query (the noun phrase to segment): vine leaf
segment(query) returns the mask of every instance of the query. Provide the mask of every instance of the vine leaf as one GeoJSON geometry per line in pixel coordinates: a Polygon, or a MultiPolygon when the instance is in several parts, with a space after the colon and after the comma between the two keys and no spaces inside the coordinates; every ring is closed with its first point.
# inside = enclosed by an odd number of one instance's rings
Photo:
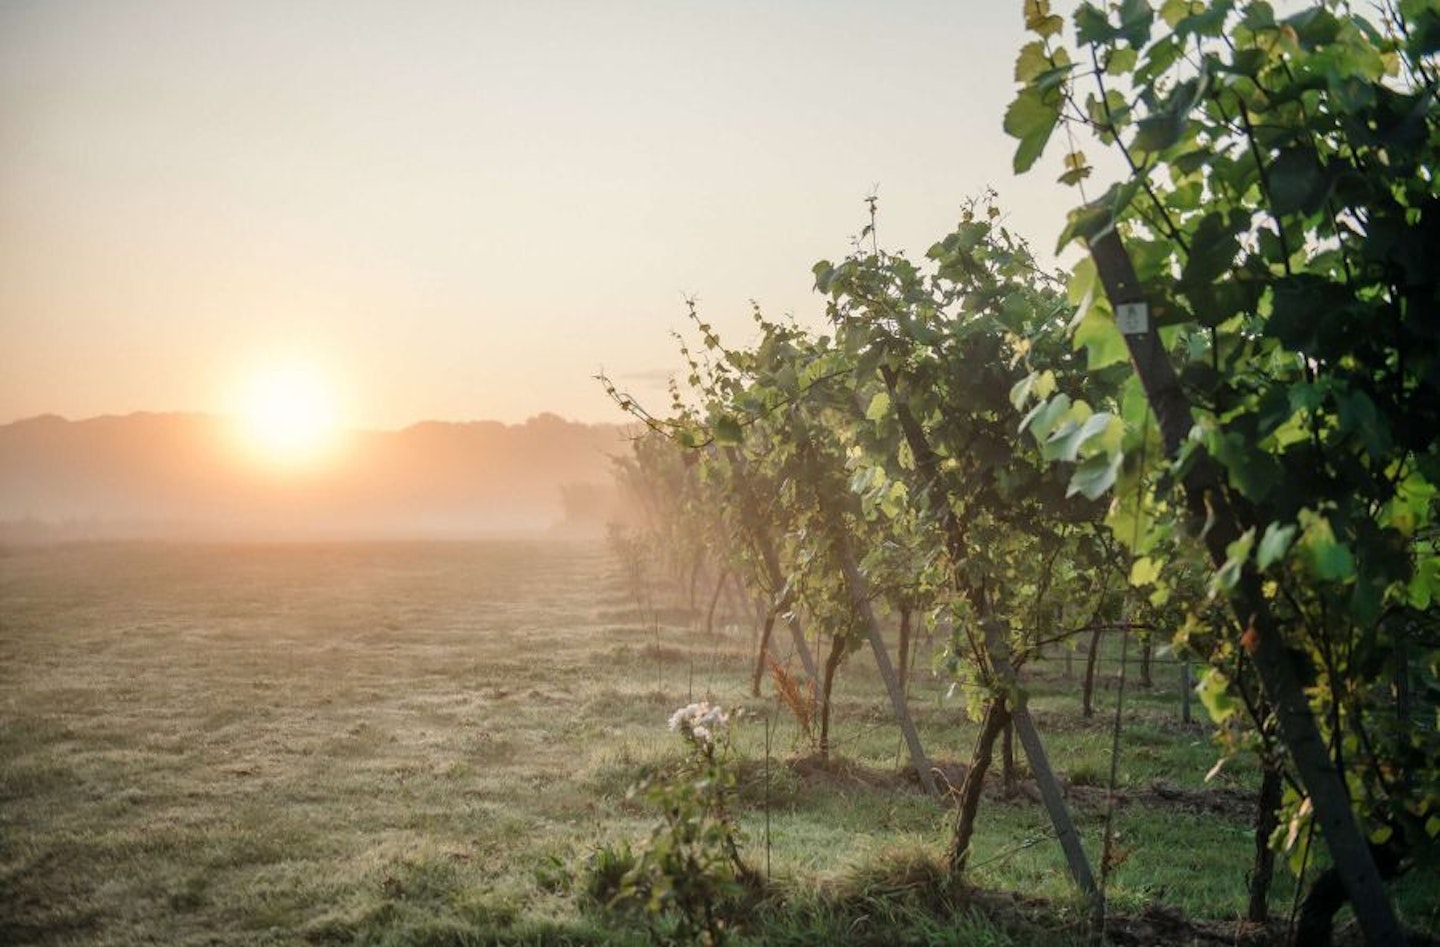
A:
{"type": "Polygon", "coordinates": [[[1276,214],[1313,213],[1322,208],[1331,190],[1331,181],[1320,164],[1318,156],[1313,147],[1283,149],[1277,156],[1269,172],[1270,190],[1276,214]]]}
{"type": "Polygon", "coordinates": [[[1294,525],[1282,525],[1277,522],[1273,522],[1268,525],[1257,549],[1257,566],[1262,570],[1283,559],[1292,541],[1297,530],[1294,525]]]}
{"type": "Polygon", "coordinates": [[[739,445],[743,440],[743,431],[738,421],[734,416],[727,414],[722,414],[714,422],[714,435],[716,443],[724,445],[739,445]]]}
{"type": "Polygon", "coordinates": [[[1008,108],[1004,120],[1004,131],[1019,140],[1013,162],[1014,171],[1018,174],[1030,169],[1044,150],[1060,116],[1060,99],[1057,94],[1032,86],[1022,90],[1008,108]]]}
{"type": "Polygon", "coordinates": [[[1072,496],[1077,492],[1091,500],[1098,499],[1111,488],[1117,479],[1124,454],[1117,451],[1111,456],[1097,454],[1087,458],[1077,466],[1067,489],[1067,496],[1072,496]]]}

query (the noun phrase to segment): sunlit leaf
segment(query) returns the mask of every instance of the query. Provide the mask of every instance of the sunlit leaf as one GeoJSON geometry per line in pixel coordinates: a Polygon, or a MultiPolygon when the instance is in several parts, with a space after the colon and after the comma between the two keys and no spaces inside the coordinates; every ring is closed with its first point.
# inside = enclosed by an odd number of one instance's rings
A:
{"type": "Polygon", "coordinates": [[[1222,723],[1235,714],[1240,708],[1240,704],[1231,693],[1229,681],[1224,673],[1215,668],[1209,668],[1202,675],[1196,687],[1196,693],[1214,723],[1222,723]]]}
{"type": "Polygon", "coordinates": [[[1060,98],[1031,86],[1020,91],[1007,110],[1004,120],[1004,130],[1019,141],[1013,161],[1013,168],[1016,174],[1029,170],[1043,151],[1058,121],[1060,113],[1060,98]]]}
{"type": "Polygon", "coordinates": [[[1129,579],[1131,586],[1143,586],[1151,584],[1159,578],[1161,570],[1160,563],[1148,557],[1142,556],[1136,558],[1132,564],[1129,579]]]}
{"type": "Polygon", "coordinates": [[[1087,367],[1093,371],[1124,361],[1128,358],[1128,349],[1124,339],[1112,318],[1097,308],[1091,308],[1077,327],[1073,336],[1073,343],[1076,349],[1083,348],[1087,354],[1087,367]]]}
{"type": "Polygon", "coordinates": [[[1026,28],[1042,37],[1048,37],[1059,33],[1063,28],[1063,21],[1061,17],[1050,12],[1050,5],[1048,0],[1026,0],[1024,9],[1026,28]]]}

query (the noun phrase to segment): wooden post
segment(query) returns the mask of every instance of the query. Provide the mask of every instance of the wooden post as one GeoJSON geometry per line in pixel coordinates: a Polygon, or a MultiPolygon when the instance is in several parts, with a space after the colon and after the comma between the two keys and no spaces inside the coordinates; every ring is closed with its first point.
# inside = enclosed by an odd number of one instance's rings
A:
{"type": "Polygon", "coordinates": [[[1187,725],[1193,722],[1192,715],[1192,708],[1193,686],[1190,661],[1188,657],[1181,661],[1181,700],[1182,722],[1187,725]]]}
{"type": "Polygon", "coordinates": [[[1014,696],[1010,703],[1010,718],[1036,781],[1044,805],[1055,829],[1073,879],[1084,895],[1090,900],[1094,919],[1102,920],[1104,916],[1104,895],[1097,885],[1078,833],[1065,805],[1061,788],[1050,765],[1038,732],[1029,713],[1024,692],[1018,687],[1016,671],[1011,663],[1007,644],[1002,631],[993,620],[985,625],[985,639],[989,656],[1002,685],[1014,696]]]}
{"type": "Polygon", "coordinates": [[[845,525],[832,497],[827,496],[814,447],[803,430],[800,435],[802,449],[805,453],[811,487],[828,543],[838,560],[852,607],[866,629],[879,672],[885,685],[897,723],[908,747],[912,765],[916,768],[920,783],[929,796],[938,796],[938,788],[908,708],[908,703],[889,656],[880,623],[871,604],[866,578],[861,571],[845,525]]]}

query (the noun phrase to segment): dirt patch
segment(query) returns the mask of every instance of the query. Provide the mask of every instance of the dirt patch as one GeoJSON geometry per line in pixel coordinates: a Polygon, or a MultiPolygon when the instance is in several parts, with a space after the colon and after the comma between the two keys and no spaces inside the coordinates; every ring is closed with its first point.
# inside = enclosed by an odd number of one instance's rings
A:
{"type": "MultiPolygon", "coordinates": [[[[1166,808],[1189,812],[1216,815],[1240,821],[1253,821],[1255,813],[1255,794],[1228,787],[1202,790],[1188,790],[1158,780],[1147,788],[1118,790],[1113,794],[1117,807],[1139,804],[1159,808],[1166,808]]],[[[1067,797],[1083,806],[1104,807],[1110,794],[1104,787],[1084,786],[1069,786],[1066,792],[1067,797]]]]}
{"type": "MultiPolygon", "coordinates": [[[[1117,947],[1287,947],[1290,943],[1289,918],[1276,916],[1263,925],[1242,920],[1203,920],[1190,918],[1177,908],[1152,903],[1137,914],[1108,914],[1105,924],[1105,943],[1117,947]]],[[[1085,919],[1075,917],[1073,907],[1064,908],[1046,899],[1008,892],[966,888],[960,900],[961,904],[975,909],[1001,928],[1018,932],[1046,930],[1059,934],[1083,936],[1087,928],[1085,919]]],[[[1352,920],[1336,929],[1333,947],[1364,947],[1363,934],[1352,920]]],[[[1440,947],[1440,940],[1428,932],[1412,929],[1407,932],[1407,942],[1414,947],[1440,947]]]]}
{"type": "Polygon", "coordinates": [[[1128,947],[1150,947],[1154,945],[1187,945],[1193,947],[1208,945],[1236,945],[1240,947],[1267,947],[1285,944],[1288,938],[1285,923],[1276,921],[1264,925],[1243,921],[1205,921],[1186,918],[1183,913],[1175,909],[1156,905],[1137,915],[1122,915],[1106,919],[1106,943],[1128,947]]]}
{"type": "MultiPolygon", "coordinates": [[[[1254,821],[1255,801],[1251,793],[1228,787],[1192,790],[1157,780],[1147,787],[1133,787],[1115,791],[1115,806],[1122,808],[1133,805],[1219,816],[1241,822],[1254,821]]],[[[819,788],[861,788],[874,791],[920,791],[915,769],[909,767],[899,770],[880,769],[840,757],[824,760],[814,754],[791,759],[784,764],[804,786],[819,788]]],[[[986,773],[984,796],[989,801],[1024,799],[1039,803],[1041,796],[1033,779],[1018,780],[1013,794],[1007,794],[997,766],[986,773]]],[[[1060,780],[1064,797],[1082,808],[1104,808],[1110,795],[1105,787],[1071,784],[1061,775],[1060,780]]],[[[958,792],[968,774],[968,764],[953,760],[933,762],[932,769],[942,790],[951,796],[958,792]]]]}
{"type": "Polygon", "coordinates": [[[861,788],[877,791],[893,791],[905,789],[918,789],[918,780],[914,778],[914,769],[908,771],[884,770],[838,756],[823,759],[817,753],[789,759],[785,764],[804,786],[822,788],[861,788]]]}
{"type": "MultiPolygon", "coordinates": [[[[1190,919],[1177,909],[1153,904],[1138,914],[1110,914],[1105,921],[1106,944],[1128,947],[1210,947],[1214,944],[1235,947],[1280,947],[1286,943],[1287,931],[1283,921],[1276,920],[1267,925],[1238,921],[1210,921],[1190,919]]],[[[1083,936],[1088,926],[1084,918],[1076,918],[1072,910],[1063,910],[1049,900],[1008,892],[966,889],[961,903],[972,908],[1003,929],[1018,931],[1048,930],[1072,937],[1083,936]],[[1070,919],[1057,929],[1057,919],[1070,919]]]]}

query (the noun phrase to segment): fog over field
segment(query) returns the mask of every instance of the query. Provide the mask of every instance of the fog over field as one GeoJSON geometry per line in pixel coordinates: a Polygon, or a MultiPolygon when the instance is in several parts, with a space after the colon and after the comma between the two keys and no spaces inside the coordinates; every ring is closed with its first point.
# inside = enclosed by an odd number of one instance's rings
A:
{"type": "MultiPolygon", "coordinates": [[[[603,543],[494,540],[468,542],[174,543],[71,543],[0,549],[0,882],[0,944],[586,944],[628,947],[648,942],[587,902],[584,879],[600,850],[644,838],[656,816],[631,790],[650,767],[675,767],[683,742],[665,726],[675,708],[705,696],[747,711],[733,733],[745,780],[736,800],[750,862],[804,886],[904,853],[939,851],[950,828],[950,813],[900,772],[896,736],[874,666],[861,655],[847,665],[835,692],[834,769],[816,763],[793,720],[771,699],[748,695],[755,633],[748,612],[720,606],[710,630],[680,601],[661,609],[640,607],[655,591],[633,586],[603,543]]],[[[1146,884],[1169,886],[1188,908],[1225,916],[1244,894],[1243,873],[1223,870],[1246,856],[1244,809],[1231,805],[1218,818],[1147,802],[1125,825],[1145,838],[1114,896],[1131,907],[1147,896],[1146,884]]],[[[1057,845],[1016,846],[1041,833],[1042,813],[1023,795],[1013,804],[993,804],[979,830],[978,882],[1063,898],[1069,887],[1057,845]]],[[[1200,735],[1175,730],[1176,692],[1163,687],[1141,699],[1145,751],[1128,764],[1137,788],[1166,776],[1197,793],[1212,754],[1200,735]]],[[[949,771],[976,734],[945,679],[922,673],[911,683],[917,726],[949,771]]],[[[1073,773],[1100,773],[1108,746],[1102,727],[1077,724],[1055,750],[1056,764],[1073,773]]],[[[1005,939],[988,920],[962,917],[950,943],[1077,944],[1062,931],[1005,939]]],[[[817,925],[801,943],[890,943],[838,940],[851,921],[839,912],[838,931],[817,925]]],[[[1050,692],[1036,702],[1047,721],[1077,709],[1050,692]]],[[[1250,760],[1228,767],[1223,785],[1254,779],[1250,760]]],[[[1085,827],[1092,846],[1102,823],[1092,801],[1085,827]]]]}
{"type": "Polygon", "coordinates": [[[0,537],[9,540],[87,538],[445,538],[561,528],[599,530],[608,512],[612,457],[626,450],[624,429],[615,425],[585,425],[545,413],[517,426],[488,421],[458,423],[422,422],[398,431],[356,431],[337,440],[327,456],[289,467],[255,455],[223,417],[197,414],[136,414],[71,421],[51,415],[0,426],[0,537]]]}

